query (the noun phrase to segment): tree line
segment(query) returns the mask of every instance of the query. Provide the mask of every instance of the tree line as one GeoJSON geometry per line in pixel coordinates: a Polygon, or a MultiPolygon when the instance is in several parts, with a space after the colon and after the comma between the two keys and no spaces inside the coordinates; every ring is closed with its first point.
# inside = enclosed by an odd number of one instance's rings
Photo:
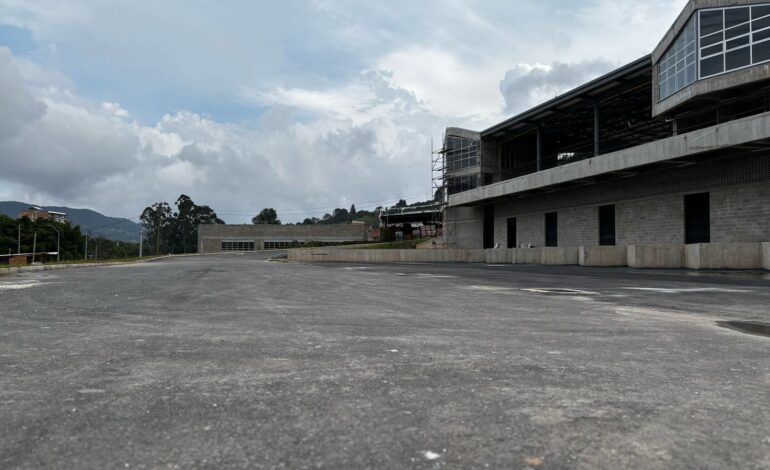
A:
{"type": "Polygon", "coordinates": [[[95,237],[82,233],[79,226],[68,223],[55,222],[48,219],[38,219],[33,222],[27,217],[15,219],[0,214],[0,254],[31,253],[59,252],[60,261],[67,261],[89,259],[112,259],[138,256],[139,244],[116,241],[100,237],[95,237]],[[60,242],[60,248],[56,245],[60,242]]]}
{"type": "Polygon", "coordinates": [[[196,205],[189,196],[183,194],[175,201],[176,211],[172,211],[171,206],[166,202],[158,202],[145,208],[140,217],[143,230],[143,237],[147,246],[151,247],[152,252],[158,255],[162,253],[192,253],[197,252],[198,225],[205,224],[224,224],[212,208],[206,205],[196,205]]]}

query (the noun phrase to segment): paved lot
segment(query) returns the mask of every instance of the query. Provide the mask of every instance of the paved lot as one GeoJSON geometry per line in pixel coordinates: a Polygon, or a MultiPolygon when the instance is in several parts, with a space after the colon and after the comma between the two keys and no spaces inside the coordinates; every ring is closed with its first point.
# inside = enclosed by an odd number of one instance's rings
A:
{"type": "Polygon", "coordinates": [[[770,468],[770,338],[717,327],[716,320],[770,320],[770,281],[609,269],[466,265],[316,266],[266,262],[258,254],[180,258],[128,266],[67,270],[0,277],[0,468],[250,468],[259,467],[316,468],[694,468],[770,468]]]}

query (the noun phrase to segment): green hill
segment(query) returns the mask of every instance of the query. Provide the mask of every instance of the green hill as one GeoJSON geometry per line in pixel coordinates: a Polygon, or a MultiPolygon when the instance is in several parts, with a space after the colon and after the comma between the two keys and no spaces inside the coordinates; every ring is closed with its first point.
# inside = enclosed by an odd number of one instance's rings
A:
{"type": "Polygon", "coordinates": [[[0,201],[0,213],[12,218],[17,219],[19,212],[32,206],[37,206],[46,210],[66,213],[71,224],[80,226],[83,233],[90,231],[93,235],[117,241],[138,242],[140,230],[139,224],[127,219],[106,216],[90,209],[81,209],[58,206],[44,206],[14,201],[0,201]]]}

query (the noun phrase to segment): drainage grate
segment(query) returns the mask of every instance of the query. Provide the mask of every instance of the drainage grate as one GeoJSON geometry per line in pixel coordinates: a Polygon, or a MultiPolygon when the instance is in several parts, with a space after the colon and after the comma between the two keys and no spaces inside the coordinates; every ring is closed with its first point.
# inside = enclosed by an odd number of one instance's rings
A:
{"type": "Polygon", "coordinates": [[[763,336],[770,336],[770,324],[761,322],[751,321],[718,321],[716,325],[749,334],[763,336]]]}

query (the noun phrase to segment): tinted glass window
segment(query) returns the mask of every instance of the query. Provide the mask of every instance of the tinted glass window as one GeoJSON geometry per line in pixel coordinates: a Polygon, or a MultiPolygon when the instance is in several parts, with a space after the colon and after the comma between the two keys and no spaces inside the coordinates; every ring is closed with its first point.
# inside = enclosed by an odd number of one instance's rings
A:
{"type": "Polygon", "coordinates": [[[713,11],[705,11],[701,13],[700,22],[701,20],[700,29],[700,34],[703,36],[719,31],[723,29],[723,14],[722,10],[717,10],[713,11]]]}
{"type": "Polygon", "coordinates": [[[749,21],[750,17],[750,12],[748,6],[743,8],[733,8],[725,10],[725,27],[729,28],[749,21]]]}
{"type": "Polygon", "coordinates": [[[735,50],[727,53],[725,57],[726,67],[729,70],[738,68],[750,65],[751,60],[749,47],[744,47],[744,48],[735,50]]]}
{"type": "Polygon", "coordinates": [[[701,63],[701,76],[708,76],[720,73],[724,71],[723,62],[723,55],[719,55],[714,57],[702,60],[701,63]]]}

